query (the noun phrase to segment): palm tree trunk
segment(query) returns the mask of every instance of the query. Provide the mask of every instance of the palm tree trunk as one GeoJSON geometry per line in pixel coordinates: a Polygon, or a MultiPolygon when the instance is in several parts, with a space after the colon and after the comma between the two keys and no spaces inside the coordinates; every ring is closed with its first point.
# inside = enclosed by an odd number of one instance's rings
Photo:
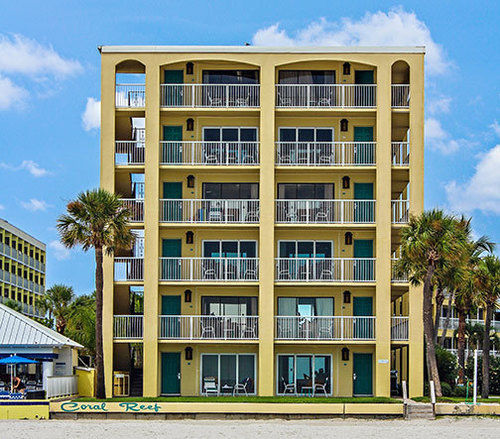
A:
{"type": "Polygon", "coordinates": [[[432,278],[435,270],[435,266],[429,265],[427,269],[427,272],[424,278],[423,293],[423,317],[425,341],[426,342],[427,362],[429,369],[429,377],[434,383],[436,396],[441,397],[442,393],[436,357],[434,339],[433,316],[433,311],[432,298],[433,294],[432,285],[432,278]]]}
{"type": "Polygon", "coordinates": [[[493,314],[493,305],[487,302],[486,311],[486,315],[484,329],[482,348],[482,383],[481,398],[489,398],[489,384],[490,348],[490,332],[491,322],[493,314]]]}
{"type": "Polygon", "coordinates": [[[466,324],[466,312],[462,309],[458,308],[458,318],[457,341],[457,353],[459,370],[458,371],[458,384],[464,384],[465,380],[465,352],[466,342],[465,338],[466,324]]]}
{"type": "Polygon", "coordinates": [[[106,397],[105,390],[104,368],[103,355],[103,331],[102,327],[103,305],[103,251],[102,247],[96,247],[95,251],[96,273],[95,271],[96,291],[96,323],[95,327],[96,335],[95,363],[97,380],[96,387],[96,397],[102,399],[106,397]]]}
{"type": "Polygon", "coordinates": [[[442,334],[439,341],[440,346],[444,347],[444,343],[447,335],[447,331],[449,326],[450,321],[452,312],[452,306],[454,302],[455,296],[455,292],[454,290],[448,304],[447,312],[443,327],[442,334]]]}
{"type": "Polygon", "coordinates": [[[438,286],[436,294],[436,300],[435,298],[436,304],[435,312],[434,325],[434,343],[437,344],[438,334],[439,322],[442,309],[442,305],[444,301],[444,296],[442,288],[438,286]]]}

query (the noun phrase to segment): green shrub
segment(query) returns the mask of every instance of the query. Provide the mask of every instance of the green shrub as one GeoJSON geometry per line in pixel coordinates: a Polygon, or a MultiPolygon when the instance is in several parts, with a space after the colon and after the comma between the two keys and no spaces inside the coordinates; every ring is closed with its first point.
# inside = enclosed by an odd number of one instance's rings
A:
{"type": "Polygon", "coordinates": [[[443,348],[439,346],[436,346],[436,356],[441,384],[446,383],[450,385],[450,387],[454,387],[456,380],[458,367],[457,360],[454,354],[443,348]]]}
{"type": "MultiPolygon", "coordinates": [[[[467,390],[466,385],[457,385],[454,390],[453,392],[453,396],[457,397],[464,398],[467,396],[467,390]]],[[[471,393],[471,389],[469,389],[469,392],[468,394],[470,397],[471,393]]]]}
{"type": "MultiPolygon", "coordinates": [[[[500,395],[500,357],[490,356],[490,368],[489,372],[490,378],[490,395],[500,395]]],[[[474,359],[473,355],[470,355],[466,364],[465,373],[468,379],[473,383],[474,375],[474,359]]],[[[481,391],[482,385],[482,356],[478,356],[478,395],[481,391]]]]}
{"type": "Polygon", "coordinates": [[[452,396],[453,396],[453,391],[452,386],[448,383],[444,381],[442,383],[441,381],[442,395],[447,397],[452,396]]]}

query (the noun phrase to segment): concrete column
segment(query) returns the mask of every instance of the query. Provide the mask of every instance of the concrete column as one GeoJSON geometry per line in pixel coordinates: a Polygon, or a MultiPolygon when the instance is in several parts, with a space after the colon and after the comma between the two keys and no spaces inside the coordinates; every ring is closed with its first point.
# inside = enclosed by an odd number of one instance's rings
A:
{"type": "MultiPolygon", "coordinates": [[[[115,161],[114,157],[115,143],[115,66],[113,61],[101,56],[102,63],[101,72],[101,166],[100,175],[101,187],[111,192],[115,192],[115,161]]],[[[106,397],[112,397],[113,393],[113,307],[114,285],[114,266],[113,257],[105,255],[103,263],[103,277],[104,281],[103,292],[103,354],[106,397]]]]}
{"type": "Polygon", "coordinates": [[[377,146],[376,155],[377,159],[376,176],[376,281],[375,313],[376,319],[375,379],[375,387],[374,392],[376,396],[390,396],[390,340],[391,306],[391,169],[391,68],[385,60],[377,67],[377,114],[376,118],[377,146]]]}
{"type": "Polygon", "coordinates": [[[158,396],[160,391],[158,381],[158,345],[159,263],[159,178],[159,160],[160,106],[160,70],[158,64],[150,63],[146,67],[146,111],[145,124],[146,138],[145,161],[145,216],[144,220],[145,234],[144,299],[144,331],[143,346],[144,362],[143,367],[145,371],[143,381],[143,396],[148,397],[158,396]]]}
{"type": "Polygon", "coordinates": [[[258,373],[258,395],[263,396],[274,396],[274,259],[274,193],[275,183],[274,160],[275,122],[275,68],[271,60],[266,60],[265,64],[261,65],[260,101],[261,105],[260,123],[260,212],[259,247],[259,344],[258,373]]]}

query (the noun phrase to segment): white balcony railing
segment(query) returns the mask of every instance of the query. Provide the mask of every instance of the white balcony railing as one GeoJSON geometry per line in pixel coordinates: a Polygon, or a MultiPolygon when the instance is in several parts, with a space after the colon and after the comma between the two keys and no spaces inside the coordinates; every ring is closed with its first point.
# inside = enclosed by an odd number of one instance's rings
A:
{"type": "Polygon", "coordinates": [[[276,281],[293,282],[313,281],[330,282],[373,282],[375,278],[375,258],[303,258],[276,258],[276,281]]]}
{"type": "Polygon", "coordinates": [[[276,223],[283,223],[323,224],[327,223],[333,224],[356,223],[375,223],[375,200],[294,200],[276,200],[276,223]]]}
{"type": "Polygon", "coordinates": [[[221,223],[225,224],[244,223],[259,223],[259,199],[254,199],[248,200],[236,199],[232,200],[222,199],[162,199],[160,202],[160,221],[168,223],[221,223]]]}
{"type": "Polygon", "coordinates": [[[194,165],[217,166],[254,166],[259,164],[259,142],[233,142],[185,141],[160,141],[160,165],[194,165]]]}
{"type": "Polygon", "coordinates": [[[409,166],[410,154],[410,146],[409,142],[403,141],[401,142],[392,142],[392,166],[409,166]]]}
{"type": "Polygon", "coordinates": [[[161,84],[161,107],[194,107],[217,108],[242,107],[260,107],[260,88],[259,84],[161,84]]]}
{"type": "Polygon", "coordinates": [[[115,257],[114,262],[114,281],[144,281],[143,271],[144,262],[143,258],[135,257],[115,257]]]}
{"type": "Polygon", "coordinates": [[[130,213],[129,222],[144,222],[144,199],[123,199],[122,197],[121,201],[124,207],[128,209],[130,213]]]}
{"type": "Polygon", "coordinates": [[[410,86],[407,84],[392,84],[392,93],[391,104],[392,108],[409,108],[410,96],[410,86]]]}
{"type": "MultiPolygon", "coordinates": [[[[458,327],[458,318],[450,318],[448,326],[448,330],[456,330],[458,327]]],[[[484,325],[484,320],[480,319],[473,319],[467,318],[466,323],[474,325],[484,325]]],[[[496,330],[496,332],[500,332],[500,321],[491,321],[491,328],[496,330]]],[[[440,317],[439,322],[439,329],[444,329],[446,317],[440,317]]]]}
{"type": "Polygon", "coordinates": [[[327,84],[323,85],[307,84],[278,84],[276,87],[276,107],[283,107],[318,108],[372,108],[376,106],[376,84],[327,84]]]}
{"type": "Polygon", "coordinates": [[[309,317],[303,316],[277,316],[275,319],[275,338],[278,340],[330,340],[334,341],[353,340],[375,340],[375,317],[371,316],[354,317],[352,316],[329,316],[325,317],[313,316],[309,317]]]}
{"type": "Polygon", "coordinates": [[[115,141],[115,165],[127,166],[142,165],[145,163],[145,143],[137,141],[115,141]]]}
{"type": "Polygon", "coordinates": [[[145,84],[116,84],[115,89],[115,104],[116,108],[145,108],[145,84]]]}
{"type": "Polygon", "coordinates": [[[240,257],[241,258],[195,257],[165,257],[160,259],[160,281],[200,281],[204,282],[221,281],[258,281],[259,277],[258,262],[258,258],[240,257]]]}
{"type": "Polygon", "coordinates": [[[409,200],[391,200],[392,218],[392,224],[404,224],[408,223],[409,219],[409,204],[410,204],[409,200]]]}
{"type": "Polygon", "coordinates": [[[374,166],[376,163],[375,148],[376,150],[376,142],[276,142],[276,165],[281,166],[374,166]]]}
{"type": "Polygon", "coordinates": [[[214,340],[253,340],[258,339],[258,316],[218,316],[208,315],[200,316],[178,315],[163,315],[159,317],[159,339],[168,340],[174,339],[185,340],[207,339],[214,340]]]}
{"type": "Polygon", "coordinates": [[[143,339],[143,315],[114,315],[114,339],[143,339]]]}
{"type": "Polygon", "coordinates": [[[395,269],[395,265],[398,260],[398,258],[391,258],[392,272],[391,278],[392,282],[397,283],[407,283],[408,281],[408,276],[406,275],[397,275],[395,269]]]}
{"type": "Polygon", "coordinates": [[[409,317],[404,316],[398,317],[400,316],[392,316],[391,319],[391,340],[396,341],[404,341],[408,340],[409,332],[409,317]]]}
{"type": "Polygon", "coordinates": [[[69,375],[67,376],[53,376],[47,377],[47,387],[46,392],[47,398],[55,398],[76,395],[78,394],[78,375],[69,375]]]}

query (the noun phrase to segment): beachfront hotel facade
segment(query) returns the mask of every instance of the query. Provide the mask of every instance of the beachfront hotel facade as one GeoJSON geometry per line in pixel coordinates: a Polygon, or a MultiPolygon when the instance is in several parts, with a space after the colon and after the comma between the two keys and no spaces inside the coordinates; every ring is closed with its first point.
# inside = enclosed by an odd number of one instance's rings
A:
{"type": "Polygon", "coordinates": [[[42,242],[1,218],[0,219],[0,302],[4,303],[10,301],[17,302],[22,313],[32,316],[40,316],[39,312],[36,308],[36,299],[45,293],[46,253],[46,245],[42,242]]]}
{"type": "Polygon", "coordinates": [[[420,47],[341,47],[301,48],[184,46],[102,46],[101,51],[101,187],[120,194],[132,213],[130,225],[137,237],[132,251],[120,251],[105,260],[104,295],[104,358],[107,395],[205,395],[254,394],[264,396],[289,394],[343,396],[389,396],[404,379],[411,397],[423,394],[422,290],[393,275],[392,265],[397,258],[401,231],[410,216],[423,210],[424,124],[424,49],[420,47]]]}

